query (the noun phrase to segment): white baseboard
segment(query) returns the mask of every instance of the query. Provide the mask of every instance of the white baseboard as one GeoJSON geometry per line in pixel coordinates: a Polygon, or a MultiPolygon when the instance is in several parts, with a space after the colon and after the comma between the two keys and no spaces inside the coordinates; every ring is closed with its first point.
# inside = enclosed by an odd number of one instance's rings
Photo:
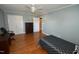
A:
{"type": "Polygon", "coordinates": [[[21,32],[23,33],[20,33],[16,34],[15,32],[15,35],[25,34],[25,32],[21,32]]]}
{"type": "Polygon", "coordinates": [[[51,35],[44,32],[41,32],[46,35],[51,35]]]}

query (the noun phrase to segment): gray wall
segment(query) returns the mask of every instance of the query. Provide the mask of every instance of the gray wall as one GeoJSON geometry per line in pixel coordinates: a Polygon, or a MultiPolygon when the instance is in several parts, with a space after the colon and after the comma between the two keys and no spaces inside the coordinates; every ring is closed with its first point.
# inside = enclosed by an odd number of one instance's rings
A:
{"type": "Polygon", "coordinates": [[[4,14],[3,10],[0,9],[0,27],[5,27],[5,25],[4,14]]]}
{"type": "Polygon", "coordinates": [[[43,16],[43,32],[47,34],[51,35],[51,34],[59,37],[64,39],[65,40],[78,44],[79,44],[79,5],[73,5],[75,6],[68,7],[58,11],[51,13],[47,15],[43,16]]]}

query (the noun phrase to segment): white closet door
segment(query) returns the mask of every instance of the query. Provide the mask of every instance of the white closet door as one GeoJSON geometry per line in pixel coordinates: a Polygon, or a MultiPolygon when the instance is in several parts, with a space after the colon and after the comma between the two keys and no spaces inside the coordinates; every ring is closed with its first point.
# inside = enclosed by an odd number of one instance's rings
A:
{"type": "Polygon", "coordinates": [[[16,32],[14,33],[16,34],[20,34],[24,33],[23,22],[23,16],[15,15],[8,15],[8,20],[9,30],[16,32]]]}
{"type": "Polygon", "coordinates": [[[33,29],[35,30],[32,31],[37,32],[39,32],[39,18],[37,17],[35,17],[33,18],[34,22],[34,23],[33,27],[34,25],[33,29]]]}

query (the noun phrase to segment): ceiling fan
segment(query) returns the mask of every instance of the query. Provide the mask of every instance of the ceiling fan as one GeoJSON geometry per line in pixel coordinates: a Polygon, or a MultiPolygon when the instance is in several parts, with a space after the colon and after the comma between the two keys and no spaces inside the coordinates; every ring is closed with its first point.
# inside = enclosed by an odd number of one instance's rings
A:
{"type": "Polygon", "coordinates": [[[26,8],[28,8],[30,13],[34,16],[35,15],[39,13],[41,13],[42,8],[41,10],[41,8],[37,8],[35,4],[30,4],[32,5],[26,5],[26,8]]]}
{"type": "Polygon", "coordinates": [[[34,13],[36,9],[36,8],[33,4],[31,8],[32,13],[34,13]]]}

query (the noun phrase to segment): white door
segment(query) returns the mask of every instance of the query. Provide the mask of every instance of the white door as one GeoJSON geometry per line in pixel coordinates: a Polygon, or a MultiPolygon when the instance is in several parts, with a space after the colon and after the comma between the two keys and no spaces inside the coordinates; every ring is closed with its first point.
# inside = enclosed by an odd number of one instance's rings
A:
{"type": "Polygon", "coordinates": [[[15,15],[8,15],[7,18],[8,16],[8,21],[9,29],[10,31],[14,31],[15,34],[20,34],[24,33],[23,22],[23,16],[15,15]]]}
{"type": "Polygon", "coordinates": [[[38,17],[34,17],[33,19],[34,23],[33,28],[33,32],[39,32],[39,26],[40,28],[39,23],[39,18],[38,17]]]}

